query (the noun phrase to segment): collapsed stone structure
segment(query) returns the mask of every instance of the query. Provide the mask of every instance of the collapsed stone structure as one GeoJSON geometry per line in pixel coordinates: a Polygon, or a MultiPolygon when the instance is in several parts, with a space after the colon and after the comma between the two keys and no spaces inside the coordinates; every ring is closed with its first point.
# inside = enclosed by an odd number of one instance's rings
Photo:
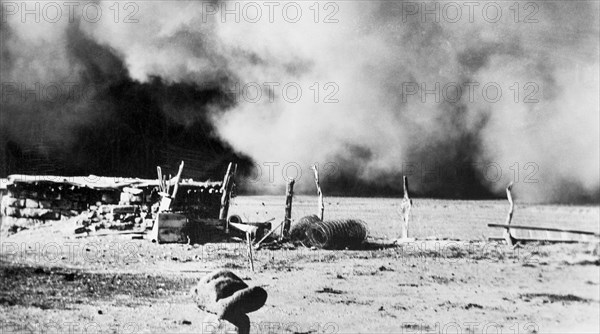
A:
{"type": "MultiPolygon", "coordinates": [[[[26,175],[10,175],[2,187],[3,194],[0,207],[0,213],[3,217],[3,224],[14,231],[52,221],[66,220],[80,215],[84,226],[92,224],[103,227],[120,226],[124,228],[132,224],[140,224],[146,219],[152,219],[157,210],[160,199],[158,180],[130,178],[101,177],[92,175],[84,177],[44,176],[26,175]]],[[[171,207],[173,212],[184,212],[189,219],[200,219],[205,218],[218,219],[221,204],[222,182],[199,182],[189,179],[182,179],[179,183],[180,190],[171,207]]]]}

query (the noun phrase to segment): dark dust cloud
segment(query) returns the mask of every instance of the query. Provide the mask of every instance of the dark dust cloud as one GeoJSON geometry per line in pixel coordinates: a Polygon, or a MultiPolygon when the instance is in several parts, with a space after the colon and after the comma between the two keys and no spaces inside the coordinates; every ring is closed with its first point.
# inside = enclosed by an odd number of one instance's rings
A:
{"type": "MultiPolygon", "coordinates": [[[[240,182],[248,192],[280,191],[284,181],[280,169],[291,162],[303,168],[297,191],[313,192],[309,166],[316,161],[336,168],[324,178],[326,192],[353,195],[385,195],[401,193],[400,175],[408,173],[414,193],[424,196],[463,198],[503,196],[505,184],[514,179],[516,197],[529,201],[598,201],[599,197],[599,10],[597,2],[521,2],[516,14],[513,2],[496,2],[502,14],[495,23],[482,15],[483,3],[474,8],[472,20],[463,4],[460,20],[443,11],[448,2],[344,1],[335,3],[335,23],[322,22],[332,8],[321,7],[319,22],[315,23],[312,2],[298,2],[304,15],[295,24],[284,21],[278,6],[271,23],[265,6],[259,22],[220,18],[221,5],[235,9],[235,3],[172,1],[146,1],[137,3],[136,23],[115,22],[112,18],[90,23],[75,10],[75,19],[38,23],[10,14],[3,0],[2,40],[1,173],[36,173],[91,174],[154,177],[157,163],[173,170],[181,158],[187,161],[184,177],[220,177],[228,161],[240,161],[241,173],[252,174],[254,163],[263,166],[262,179],[267,171],[264,162],[280,162],[274,181],[240,182]],[[264,88],[262,98],[253,102],[232,92],[252,82],[264,88]],[[289,82],[302,88],[302,98],[291,103],[282,89],[289,82]],[[414,4],[440,9],[441,17],[414,15],[414,4]],[[26,92],[41,84],[40,92],[26,92]]],[[[114,2],[99,2],[105,16],[114,2]]]]}

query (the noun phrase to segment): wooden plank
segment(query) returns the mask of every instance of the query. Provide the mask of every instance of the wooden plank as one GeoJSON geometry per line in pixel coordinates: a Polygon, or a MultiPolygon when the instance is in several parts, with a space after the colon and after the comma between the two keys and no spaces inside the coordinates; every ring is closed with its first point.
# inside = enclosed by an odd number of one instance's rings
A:
{"type": "MultiPolygon", "coordinates": [[[[524,238],[520,238],[519,241],[528,242],[541,242],[562,243],[569,243],[590,242],[600,242],[597,240],[573,240],[551,239],[529,238],[522,239],[524,238]]],[[[488,237],[488,241],[505,241],[505,237],[488,237]]]]}
{"type": "Polygon", "coordinates": [[[534,230],[542,231],[559,232],[572,233],[577,234],[592,235],[600,238],[600,233],[596,233],[591,231],[586,231],[566,229],[556,228],[544,227],[528,226],[518,225],[496,224],[488,224],[488,227],[507,228],[515,229],[534,230]]]}
{"type": "Polygon", "coordinates": [[[118,232],[98,233],[91,232],[86,235],[79,235],[74,238],[81,238],[98,237],[108,236],[129,235],[143,235],[147,233],[144,231],[118,231],[118,232]]]}
{"type": "Polygon", "coordinates": [[[246,224],[230,223],[229,224],[230,226],[235,228],[245,233],[257,234],[256,233],[256,232],[258,228],[255,226],[246,224]]]}
{"type": "Polygon", "coordinates": [[[181,177],[182,171],[184,167],[184,161],[181,161],[178,172],[176,176],[173,193],[172,193],[171,197],[174,199],[175,199],[177,194],[181,177]]]}
{"type": "Polygon", "coordinates": [[[248,252],[249,261],[250,261],[251,270],[254,272],[254,267],[252,249],[252,245],[251,240],[250,233],[246,233],[246,237],[248,252]]]}

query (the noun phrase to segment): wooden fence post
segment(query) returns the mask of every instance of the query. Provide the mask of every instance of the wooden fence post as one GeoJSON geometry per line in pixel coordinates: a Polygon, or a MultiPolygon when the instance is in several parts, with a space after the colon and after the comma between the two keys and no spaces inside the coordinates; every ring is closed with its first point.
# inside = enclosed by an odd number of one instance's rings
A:
{"type": "MultiPolygon", "coordinates": [[[[505,224],[510,225],[511,223],[514,211],[514,204],[512,196],[511,191],[513,184],[513,182],[510,182],[506,189],[507,198],[508,200],[510,205],[505,224]]],[[[509,227],[504,230],[504,232],[503,236],[509,246],[514,247],[516,244],[516,240],[512,235],[512,231],[509,227]]]]}
{"type": "Polygon", "coordinates": [[[234,182],[234,178],[237,168],[237,164],[232,163],[228,164],[228,168],[223,181],[222,189],[221,206],[219,216],[219,220],[224,220],[225,224],[225,232],[229,233],[227,218],[232,190],[234,182]]]}
{"type": "Polygon", "coordinates": [[[401,239],[408,239],[409,235],[409,223],[412,206],[412,200],[410,199],[409,192],[407,177],[403,175],[403,188],[404,194],[403,199],[400,206],[403,220],[401,227],[401,239]]]}
{"type": "Polygon", "coordinates": [[[314,172],[316,188],[317,188],[318,202],[318,207],[319,209],[318,216],[321,221],[323,221],[324,217],[324,207],[323,194],[320,186],[319,179],[319,174],[317,165],[316,164],[311,167],[312,168],[314,172]]]}
{"type": "Polygon", "coordinates": [[[282,229],[280,237],[280,241],[283,238],[288,236],[291,224],[291,218],[293,198],[293,191],[295,180],[291,179],[287,184],[286,191],[286,198],[285,213],[284,222],[282,225],[282,229]]]}

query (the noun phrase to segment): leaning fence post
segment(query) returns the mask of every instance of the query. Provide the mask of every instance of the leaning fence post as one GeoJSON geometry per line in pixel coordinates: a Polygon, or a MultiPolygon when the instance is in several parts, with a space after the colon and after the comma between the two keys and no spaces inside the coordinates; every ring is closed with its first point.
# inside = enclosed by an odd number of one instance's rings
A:
{"type": "Polygon", "coordinates": [[[234,176],[237,168],[237,164],[230,163],[226,172],[223,183],[222,188],[221,206],[219,216],[219,220],[224,221],[225,223],[225,232],[229,233],[227,218],[232,190],[234,181],[234,176]]]}

